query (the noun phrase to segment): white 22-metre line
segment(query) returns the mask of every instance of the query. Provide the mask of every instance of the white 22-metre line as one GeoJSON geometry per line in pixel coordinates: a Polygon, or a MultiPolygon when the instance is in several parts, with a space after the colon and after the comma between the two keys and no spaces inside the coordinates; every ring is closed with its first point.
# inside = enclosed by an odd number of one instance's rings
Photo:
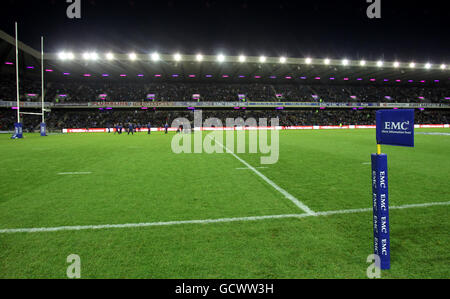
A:
{"type": "MultiPolygon", "coordinates": [[[[323,216],[329,216],[343,214],[351,214],[369,212],[373,211],[373,208],[365,208],[363,209],[357,209],[332,211],[318,212],[314,215],[306,214],[276,215],[247,217],[231,218],[197,220],[177,221],[159,222],[139,223],[117,224],[92,225],[76,226],[46,227],[48,228],[29,228],[7,229],[0,229],[0,234],[31,233],[43,233],[65,231],[98,230],[105,229],[114,229],[137,228],[149,227],[168,226],[191,224],[203,224],[226,223],[238,222],[259,221],[273,219],[285,219],[289,218],[300,219],[314,216],[318,217],[323,216]]],[[[393,206],[389,208],[393,210],[399,209],[422,208],[434,206],[446,206],[450,205],[450,201],[446,202],[438,202],[418,204],[412,204],[401,206],[393,206]]]]}
{"type": "Polygon", "coordinates": [[[240,158],[225,146],[219,142],[209,136],[206,136],[209,138],[213,140],[235,158],[251,170],[262,179],[276,190],[282,194],[299,208],[311,216],[315,216],[315,212],[312,210],[307,206],[285,190],[276,184],[244,160],[240,158]]]}

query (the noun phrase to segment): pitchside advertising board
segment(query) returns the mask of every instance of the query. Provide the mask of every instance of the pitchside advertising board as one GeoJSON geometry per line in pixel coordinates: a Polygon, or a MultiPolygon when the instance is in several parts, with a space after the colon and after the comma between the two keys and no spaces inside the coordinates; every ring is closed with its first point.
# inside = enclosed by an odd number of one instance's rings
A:
{"type": "MultiPolygon", "coordinates": [[[[387,270],[391,268],[390,255],[390,238],[389,215],[388,171],[387,155],[381,153],[380,148],[378,154],[372,154],[372,183],[373,215],[374,249],[374,253],[380,257],[380,263],[379,268],[383,270],[387,270]]],[[[378,145],[388,145],[414,147],[414,110],[409,109],[407,110],[383,110],[377,111],[376,118],[376,137],[378,145]]]]}

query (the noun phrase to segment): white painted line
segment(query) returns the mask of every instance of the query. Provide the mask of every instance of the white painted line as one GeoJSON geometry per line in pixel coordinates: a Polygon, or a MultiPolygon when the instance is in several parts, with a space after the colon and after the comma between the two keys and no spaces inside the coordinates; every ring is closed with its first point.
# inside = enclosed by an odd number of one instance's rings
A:
{"type": "Polygon", "coordinates": [[[240,158],[225,146],[219,142],[213,139],[208,135],[209,138],[213,140],[219,145],[222,147],[230,154],[260,177],[276,190],[282,194],[299,208],[305,212],[310,215],[314,215],[314,211],[313,211],[307,206],[300,201],[295,197],[277,185],[271,180],[264,175],[249,164],[244,160],[240,158]]]}
{"type": "Polygon", "coordinates": [[[365,163],[361,163],[364,165],[371,165],[371,162],[363,162],[365,163]]]}
{"type": "MultiPolygon", "coordinates": [[[[259,216],[249,217],[229,218],[198,220],[176,221],[163,222],[143,223],[117,224],[97,225],[75,226],[67,226],[48,228],[31,228],[9,229],[0,229],[0,234],[27,233],[42,233],[46,232],[69,231],[94,230],[107,229],[134,228],[165,226],[170,226],[186,224],[206,224],[221,223],[240,222],[255,221],[273,219],[296,218],[303,218],[317,216],[328,216],[340,214],[351,214],[367,212],[371,212],[373,208],[367,208],[365,209],[359,209],[343,210],[319,212],[312,214],[291,214],[281,215],[259,216]]],[[[445,206],[450,205],[450,201],[445,202],[436,202],[420,204],[412,204],[400,206],[393,206],[389,209],[396,210],[415,208],[421,208],[435,206],[445,206]]]]}
{"type": "MultiPolygon", "coordinates": [[[[418,204],[411,204],[399,206],[392,206],[388,208],[391,210],[407,209],[412,208],[419,208],[435,206],[443,206],[450,205],[450,201],[446,201],[448,202],[437,202],[418,204]]],[[[355,209],[345,210],[331,211],[319,212],[315,214],[318,216],[326,216],[338,214],[348,214],[365,212],[369,212],[373,211],[373,208],[367,208],[363,209],[355,209]]]]}
{"type": "Polygon", "coordinates": [[[63,173],[58,173],[58,175],[88,175],[93,173],[91,172],[67,172],[63,173]]]}
{"type": "Polygon", "coordinates": [[[270,219],[291,218],[303,217],[310,216],[307,214],[295,214],[291,215],[280,215],[260,216],[250,217],[230,218],[199,220],[176,221],[164,222],[143,223],[119,224],[98,225],[76,226],[68,226],[48,228],[36,228],[14,229],[4,229],[0,230],[0,234],[23,233],[38,233],[47,232],[68,231],[91,230],[107,229],[118,228],[133,228],[142,227],[165,226],[169,226],[187,224],[209,224],[214,223],[237,222],[253,221],[270,219]]]}
{"type": "MultiPolygon", "coordinates": [[[[252,170],[249,168],[236,168],[236,170],[252,170]]],[[[268,169],[268,167],[255,167],[255,169],[268,169]]]]}

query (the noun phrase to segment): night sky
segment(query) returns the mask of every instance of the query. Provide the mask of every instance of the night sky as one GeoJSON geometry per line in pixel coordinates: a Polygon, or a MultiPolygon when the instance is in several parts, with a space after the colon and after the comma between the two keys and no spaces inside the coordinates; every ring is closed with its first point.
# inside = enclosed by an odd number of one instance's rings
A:
{"type": "Polygon", "coordinates": [[[382,19],[369,19],[366,15],[366,10],[369,5],[366,0],[304,1],[210,0],[130,0],[123,1],[82,0],[82,18],[78,20],[68,19],[66,15],[67,4],[65,0],[1,0],[0,28],[10,34],[14,34],[14,22],[18,20],[20,27],[20,39],[38,50],[41,34],[46,38],[46,52],[69,50],[75,52],[94,51],[102,52],[111,51],[126,53],[133,51],[144,53],[153,52],[195,54],[199,52],[210,56],[222,52],[227,55],[274,56],[302,57],[359,58],[425,62],[430,61],[436,63],[449,62],[450,37],[449,32],[450,11],[443,0],[411,1],[382,0],[382,19]]]}

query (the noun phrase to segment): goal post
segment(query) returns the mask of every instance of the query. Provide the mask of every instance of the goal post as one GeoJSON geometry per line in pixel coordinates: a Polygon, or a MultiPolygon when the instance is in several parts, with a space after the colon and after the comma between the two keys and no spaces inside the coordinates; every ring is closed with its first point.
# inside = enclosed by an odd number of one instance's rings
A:
{"type": "Polygon", "coordinates": [[[23,130],[22,115],[37,115],[41,116],[40,131],[40,135],[44,137],[47,136],[47,126],[45,122],[45,112],[47,111],[45,108],[45,95],[44,72],[44,37],[41,37],[41,113],[23,112],[20,111],[20,91],[19,64],[18,29],[18,25],[16,21],[15,26],[15,36],[16,58],[16,97],[17,105],[16,109],[17,113],[17,121],[14,125],[14,133],[11,139],[23,139],[23,130]]]}
{"type": "Polygon", "coordinates": [[[16,21],[15,26],[15,40],[16,68],[16,86],[17,116],[17,122],[13,125],[15,126],[14,135],[10,138],[15,139],[22,139],[23,137],[23,124],[21,123],[20,112],[20,100],[19,79],[19,65],[18,44],[18,25],[16,21]]]}

